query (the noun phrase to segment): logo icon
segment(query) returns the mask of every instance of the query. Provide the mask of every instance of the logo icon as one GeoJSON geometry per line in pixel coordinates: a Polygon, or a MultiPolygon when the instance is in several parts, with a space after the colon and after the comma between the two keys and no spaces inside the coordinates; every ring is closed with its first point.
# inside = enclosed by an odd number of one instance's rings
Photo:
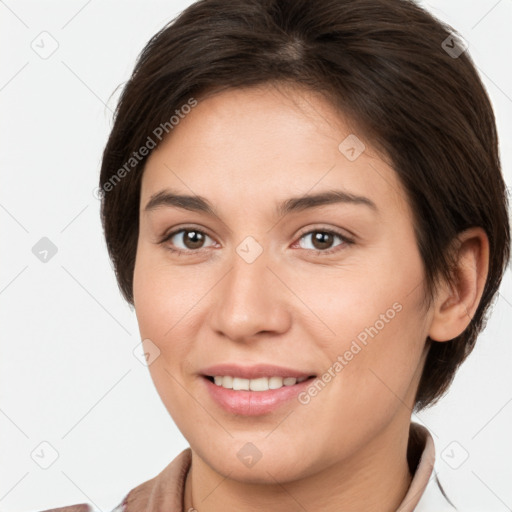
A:
{"type": "Polygon", "coordinates": [[[43,441],[32,451],[30,455],[34,462],[43,469],[47,469],[59,458],[59,454],[55,448],[47,441],[43,441]]]}
{"type": "Polygon", "coordinates": [[[55,38],[47,31],[42,31],[31,43],[31,48],[41,59],[45,60],[49,58],[59,48],[59,44],[55,38]]]}
{"type": "Polygon", "coordinates": [[[46,263],[52,259],[58,251],[57,247],[48,237],[42,237],[32,248],[32,252],[42,263],[46,263]]]}
{"type": "Polygon", "coordinates": [[[248,442],[238,451],[237,456],[238,458],[243,464],[249,468],[252,468],[262,457],[262,453],[252,442],[248,442]]]}
{"type": "Polygon", "coordinates": [[[261,254],[263,250],[262,246],[252,236],[248,236],[237,246],[236,251],[239,255],[245,261],[250,264],[254,262],[261,254]]]}
{"type": "Polygon", "coordinates": [[[350,161],[355,161],[364,151],[366,149],[364,143],[354,134],[350,134],[339,144],[338,148],[341,153],[350,161]]]}
{"type": "Polygon", "coordinates": [[[461,467],[469,457],[469,453],[460,443],[456,441],[452,441],[441,453],[441,457],[448,466],[455,470],[461,467]]]}
{"type": "Polygon", "coordinates": [[[143,340],[142,339],[142,343],[137,345],[133,351],[134,355],[139,362],[145,366],[149,366],[159,357],[161,352],[158,346],[148,338],[143,340]]]}
{"type": "Polygon", "coordinates": [[[468,45],[467,41],[460,36],[452,32],[442,43],[441,45],[448,55],[454,59],[458,58],[458,57],[468,49],[468,45]]]}

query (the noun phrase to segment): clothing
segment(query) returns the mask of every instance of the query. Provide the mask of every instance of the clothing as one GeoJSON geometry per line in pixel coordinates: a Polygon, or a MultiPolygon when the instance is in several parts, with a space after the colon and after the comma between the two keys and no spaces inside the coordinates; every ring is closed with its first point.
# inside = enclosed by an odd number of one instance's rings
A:
{"type": "MultiPolygon", "coordinates": [[[[407,454],[409,467],[413,476],[410,486],[397,512],[452,512],[456,511],[442,489],[434,471],[435,449],[432,437],[426,428],[415,422],[411,422],[407,454]]],[[[157,476],[142,483],[130,491],[112,512],[186,512],[183,508],[183,496],[185,481],[191,462],[191,448],[186,448],[161,471],[157,476]]],[[[93,508],[87,503],[55,509],[50,509],[43,512],[94,512],[93,508]]]]}

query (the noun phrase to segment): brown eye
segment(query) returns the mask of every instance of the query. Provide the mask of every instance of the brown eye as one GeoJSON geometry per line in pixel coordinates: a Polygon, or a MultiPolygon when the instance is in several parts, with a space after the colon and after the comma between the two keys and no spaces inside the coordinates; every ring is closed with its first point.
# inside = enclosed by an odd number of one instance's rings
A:
{"type": "Polygon", "coordinates": [[[204,242],[204,236],[201,232],[195,231],[189,231],[187,230],[183,232],[182,240],[186,247],[190,249],[197,249],[201,247],[204,242]]]}
{"type": "Polygon", "coordinates": [[[196,229],[181,229],[170,234],[161,242],[170,242],[172,247],[169,248],[181,252],[188,252],[203,249],[206,239],[212,240],[208,235],[196,229]]]}
{"type": "Polygon", "coordinates": [[[321,232],[315,232],[312,238],[312,243],[315,248],[321,250],[330,248],[333,242],[334,237],[331,233],[321,232]]]}
{"type": "Polygon", "coordinates": [[[352,242],[337,232],[325,230],[313,230],[301,236],[300,240],[307,239],[309,236],[311,240],[310,247],[306,247],[302,246],[302,248],[315,250],[323,252],[331,252],[331,250],[335,250],[339,246],[343,246],[351,243],[352,242]],[[340,239],[341,243],[333,245],[336,239],[340,239]]]}

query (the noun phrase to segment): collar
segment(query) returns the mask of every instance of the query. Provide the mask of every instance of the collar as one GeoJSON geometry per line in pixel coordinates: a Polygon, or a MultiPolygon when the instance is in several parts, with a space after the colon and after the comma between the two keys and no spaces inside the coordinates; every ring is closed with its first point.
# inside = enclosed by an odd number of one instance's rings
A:
{"type": "MultiPolygon", "coordinates": [[[[455,510],[446,496],[434,471],[435,453],[434,441],[426,427],[411,421],[407,454],[410,471],[414,475],[409,488],[396,512],[451,512],[455,510]]],[[[141,484],[130,491],[119,506],[111,512],[138,512],[142,510],[149,512],[183,512],[183,496],[186,477],[191,465],[191,448],[186,448],[160,473],[155,477],[141,484]]]]}
{"type": "Polygon", "coordinates": [[[411,421],[407,454],[409,468],[413,478],[407,492],[396,512],[453,512],[455,509],[446,495],[438,479],[434,469],[435,459],[435,447],[433,439],[426,427],[411,421]]]}

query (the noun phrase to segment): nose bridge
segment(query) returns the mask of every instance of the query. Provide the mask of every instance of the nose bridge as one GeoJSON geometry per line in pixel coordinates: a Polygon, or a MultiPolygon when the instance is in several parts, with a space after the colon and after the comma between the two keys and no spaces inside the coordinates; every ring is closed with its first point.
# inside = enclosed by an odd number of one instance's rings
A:
{"type": "Polygon", "coordinates": [[[269,253],[257,242],[249,237],[235,249],[230,260],[230,270],[224,278],[215,295],[212,327],[232,339],[239,340],[253,336],[260,332],[281,332],[289,327],[289,316],[286,305],[286,298],[283,294],[283,288],[267,266],[271,264],[269,253]]]}

